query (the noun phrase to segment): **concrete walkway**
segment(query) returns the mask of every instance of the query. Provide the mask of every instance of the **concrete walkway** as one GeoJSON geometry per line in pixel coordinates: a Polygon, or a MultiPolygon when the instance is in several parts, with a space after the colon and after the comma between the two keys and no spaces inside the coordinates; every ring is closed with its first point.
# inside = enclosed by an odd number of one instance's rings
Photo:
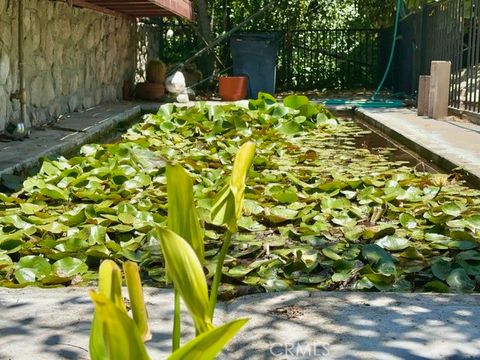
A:
{"type": "Polygon", "coordinates": [[[471,184],[480,187],[480,126],[469,122],[456,120],[447,120],[443,121],[431,119],[426,117],[418,117],[414,109],[399,108],[395,109],[364,109],[358,108],[355,112],[360,118],[383,132],[395,140],[409,148],[434,164],[448,171],[458,167],[462,168],[465,179],[471,184]]]}
{"type": "MultiPolygon", "coordinates": [[[[217,324],[240,317],[249,317],[250,321],[218,359],[224,360],[297,359],[377,359],[382,360],[405,359],[480,359],[480,295],[401,294],[387,293],[321,292],[310,293],[301,291],[247,296],[219,305],[216,314],[217,324]]],[[[88,359],[88,337],[92,312],[92,306],[85,289],[73,288],[47,289],[28,288],[16,290],[2,289],[0,297],[0,359],[27,360],[88,359]]],[[[172,291],[150,288],[145,290],[153,339],[148,344],[151,359],[165,359],[169,352],[173,298],[172,291]]],[[[188,336],[192,336],[192,323],[183,324],[188,336]]]]}
{"type": "Polygon", "coordinates": [[[101,140],[107,134],[111,134],[119,125],[131,123],[140,118],[142,110],[140,105],[129,103],[117,103],[100,105],[82,112],[72,113],[65,116],[57,122],[45,128],[32,130],[30,138],[20,141],[13,141],[5,139],[0,139],[0,176],[7,174],[21,174],[38,165],[40,160],[45,157],[66,154],[71,154],[84,144],[101,140]]]}

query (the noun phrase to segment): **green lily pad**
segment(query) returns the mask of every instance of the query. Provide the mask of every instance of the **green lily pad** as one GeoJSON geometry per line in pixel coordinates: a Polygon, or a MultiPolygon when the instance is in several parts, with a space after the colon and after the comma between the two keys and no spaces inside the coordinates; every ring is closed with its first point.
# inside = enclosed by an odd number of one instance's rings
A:
{"type": "Polygon", "coordinates": [[[394,235],[388,235],[376,241],[375,244],[385,249],[392,251],[398,251],[403,250],[410,246],[410,241],[404,238],[394,235]]]}
{"type": "Polygon", "coordinates": [[[446,279],[447,284],[452,288],[459,291],[471,291],[475,288],[475,284],[468,276],[463,268],[458,268],[460,269],[455,269],[450,273],[446,279]]]}
{"type": "Polygon", "coordinates": [[[76,275],[85,273],[88,269],[88,266],[84,262],[77,258],[69,257],[65,257],[55,262],[52,266],[52,271],[60,277],[72,277],[76,275]]]}
{"type": "Polygon", "coordinates": [[[48,261],[44,258],[39,256],[35,256],[31,255],[22,257],[17,264],[15,272],[15,279],[21,284],[32,283],[41,278],[45,277],[50,274],[52,268],[48,261]]]}

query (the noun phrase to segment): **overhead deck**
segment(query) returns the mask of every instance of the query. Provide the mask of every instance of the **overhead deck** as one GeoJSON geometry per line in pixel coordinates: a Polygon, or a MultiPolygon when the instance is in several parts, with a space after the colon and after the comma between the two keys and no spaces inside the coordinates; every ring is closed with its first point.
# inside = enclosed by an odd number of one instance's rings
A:
{"type": "Polygon", "coordinates": [[[193,20],[193,13],[191,1],[187,0],[72,0],[72,5],[79,7],[87,8],[114,16],[135,17],[157,17],[161,16],[172,17],[181,17],[189,20],[193,20]]]}

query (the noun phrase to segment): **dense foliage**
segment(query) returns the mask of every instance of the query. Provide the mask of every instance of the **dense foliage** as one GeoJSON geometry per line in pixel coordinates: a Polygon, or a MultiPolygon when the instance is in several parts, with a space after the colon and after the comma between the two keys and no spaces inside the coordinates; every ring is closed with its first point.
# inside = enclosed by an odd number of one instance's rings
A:
{"type": "Polygon", "coordinates": [[[224,230],[209,219],[213,200],[227,180],[234,155],[241,144],[251,139],[257,143],[256,157],[248,178],[243,216],[239,222],[240,233],[234,237],[224,267],[224,290],[252,289],[272,291],[287,289],[368,289],[412,291],[469,291],[478,289],[480,270],[479,234],[480,230],[480,192],[466,187],[446,176],[421,173],[401,163],[388,161],[389,149],[371,150],[354,145],[366,133],[353,122],[335,119],[319,105],[310,104],[305,97],[289,96],[282,105],[266,94],[259,99],[250,101],[248,107],[233,105],[212,106],[201,103],[189,108],[163,104],[157,115],[147,115],[143,122],[132,127],[119,143],[108,145],[85,145],[77,157],[44,162],[39,174],[26,180],[21,191],[11,196],[1,195],[0,268],[0,284],[6,286],[68,284],[83,283],[95,277],[100,260],[110,258],[120,262],[126,259],[140,263],[145,277],[162,284],[165,279],[159,241],[153,230],[156,225],[165,225],[167,220],[166,160],[176,161],[188,169],[194,179],[194,196],[201,220],[206,230],[205,251],[207,277],[212,278],[224,230]]]}

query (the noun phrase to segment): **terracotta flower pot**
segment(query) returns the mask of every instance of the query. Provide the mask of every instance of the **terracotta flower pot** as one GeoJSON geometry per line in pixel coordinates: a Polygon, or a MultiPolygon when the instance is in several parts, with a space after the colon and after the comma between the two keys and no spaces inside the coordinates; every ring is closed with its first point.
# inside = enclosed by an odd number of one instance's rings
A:
{"type": "Polygon", "coordinates": [[[247,94],[248,78],[241,76],[237,76],[233,77],[219,77],[219,94],[222,100],[229,101],[234,101],[241,100],[245,98],[247,94]]]}
{"type": "Polygon", "coordinates": [[[140,99],[147,100],[159,100],[164,96],[165,92],[165,87],[163,84],[153,83],[138,83],[136,86],[136,97],[140,99]]]}

